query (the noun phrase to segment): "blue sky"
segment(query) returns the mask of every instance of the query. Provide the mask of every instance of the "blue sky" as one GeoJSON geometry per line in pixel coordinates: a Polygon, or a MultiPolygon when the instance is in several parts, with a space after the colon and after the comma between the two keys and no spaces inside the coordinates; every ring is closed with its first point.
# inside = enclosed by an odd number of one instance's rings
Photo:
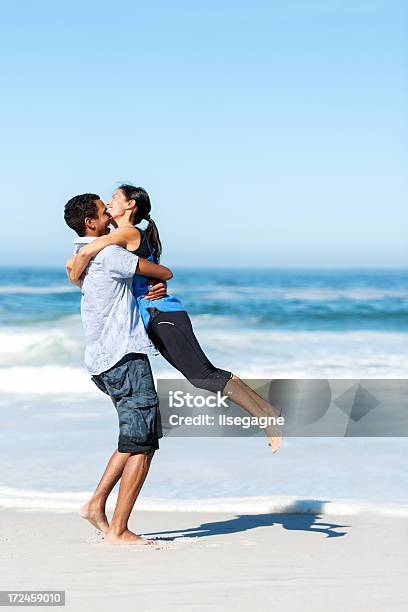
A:
{"type": "Polygon", "coordinates": [[[62,264],[71,250],[73,234],[63,223],[63,205],[74,194],[93,191],[106,200],[119,181],[131,181],[148,189],[164,245],[163,262],[176,266],[211,266],[222,265],[282,267],[405,267],[407,263],[407,124],[408,10],[405,1],[230,1],[78,2],[60,3],[40,1],[3,5],[0,18],[2,138],[0,148],[3,229],[0,247],[0,264],[62,264]]]}

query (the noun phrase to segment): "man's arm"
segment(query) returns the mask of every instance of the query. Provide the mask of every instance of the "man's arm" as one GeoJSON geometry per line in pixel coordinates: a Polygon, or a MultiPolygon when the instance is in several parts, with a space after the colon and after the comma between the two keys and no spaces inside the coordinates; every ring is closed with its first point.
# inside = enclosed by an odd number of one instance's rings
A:
{"type": "Polygon", "coordinates": [[[160,264],[156,264],[137,256],[122,248],[115,245],[106,247],[103,251],[103,260],[106,272],[113,278],[120,279],[127,279],[131,278],[136,274],[156,278],[162,281],[166,281],[172,278],[173,275],[170,269],[160,264]]]}
{"type": "MultiPolygon", "coordinates": [[[[164,266],[150,262],[145,259],[139,258],[125,249],[115,246],[109,246],[104,249],[104,263],[106,272],[113,278],[120,279],[130,279],[136,274],[152,277],[161,281],[169,280],[173,276],[172,271],[164,266]]],[[[156,300],[166,296],[167,292],[165,281],[154,284],[154,289],[151,289],[145,297],[156,300]]]]}
{"type": "Polygon", "coordinates": [[[162,281],[166,281],[170,280],[173,276],[172,271],[168,268],[160,264],[156,264],[145,259],[139,258],[135,273],[141,275],[151,277],[158,279],[162,281]]]}
{"type": "Polygon", "coordinates": [[[138,265],[136,271],[137,274],[141,274],[145,276],[149,276],[149,284],[150,286],[148,292],[144,297],[147,299],[154,300],[161,299],[167,295],[167,285],[166,281],[171,279],[173,276],[171,270],[164,266],[150,262],[142,258],[139,258],[138,265]]]}

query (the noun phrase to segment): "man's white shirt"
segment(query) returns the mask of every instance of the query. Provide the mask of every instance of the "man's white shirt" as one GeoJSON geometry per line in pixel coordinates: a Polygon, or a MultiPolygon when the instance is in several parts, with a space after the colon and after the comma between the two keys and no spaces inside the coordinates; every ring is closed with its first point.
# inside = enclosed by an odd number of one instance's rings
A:
{"type": "MultiPolygon", "coordinates": [[[[81,304],[81,316],[84,329],[86,346],[85,351],[85,365],[91,374],[99,374],[111,368],[125,355],[131,353],[155,354],[156,350],[147,335],[132,289],[132,281],[139,258],[122,247],[111,245],[101,250],[89,263],[81,284],[82,295],[81,304]]],[[[75,254],[84,246],[95,239],[94,237],[78,237],[75,241],[75,254]]]]}

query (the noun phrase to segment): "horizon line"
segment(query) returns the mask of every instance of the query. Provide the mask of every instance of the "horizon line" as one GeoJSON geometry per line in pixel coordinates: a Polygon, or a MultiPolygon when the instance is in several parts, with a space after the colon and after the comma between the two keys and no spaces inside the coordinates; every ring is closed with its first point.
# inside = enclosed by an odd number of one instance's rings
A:
{"type": "MultiPolygon", "coordinates": [[[[405,266],[380,266],[376,265],[368,266],[341,266],[337,265],[327,266],[295,266],[266,266],[262,265],[258,266],[250,265],[226,265],[222,266],[210,265],[206,266],[198,265],[176,265],[172,266],[173,269],[184,270],[245,270],[323,270],[395,270],[408,271],[408,264],[405,266]]],[[[39,268],[64,270],[64,264],[27,264],[23,263],[17,264],[0,264],[0,269],[39,268]]]]}

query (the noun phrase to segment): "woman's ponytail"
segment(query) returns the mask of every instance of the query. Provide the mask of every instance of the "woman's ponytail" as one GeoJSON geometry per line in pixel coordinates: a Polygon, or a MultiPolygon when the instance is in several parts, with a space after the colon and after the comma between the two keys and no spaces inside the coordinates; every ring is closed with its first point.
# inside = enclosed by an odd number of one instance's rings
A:
{"type": "Polygon", "coordinates": [[[158,230],[157,226],[153,219],[148,215],[144,218],[148,221],[148,225],[145,231],[149,243],[154,249],[154,258],[156,263],[159,263],[162,251],[162,247],[158,230]]]}

